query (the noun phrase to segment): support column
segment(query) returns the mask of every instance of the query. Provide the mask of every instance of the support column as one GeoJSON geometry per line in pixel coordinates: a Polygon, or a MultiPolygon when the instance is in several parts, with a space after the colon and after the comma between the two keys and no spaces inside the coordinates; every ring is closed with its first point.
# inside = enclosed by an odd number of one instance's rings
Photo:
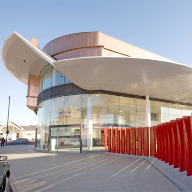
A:
{"type": "Polygon", "coordinates": [[[93,128],[92,113],[92,97],[93,96],[89,95],[87,101],[87,129],[88,127],[87,136],[87,144],[88,150],[92,150],[92,136],[93,128]]]}
{"type": "Polygon", "coordinates": [[[148,136],[149,140],[148,138],[148,144],[149,152],[148,156],[150,156],[150,134],[151,120],[150,108],[150,104],[149,95],[146,95],[145,109],[146,113],[146,126],[148,129],[148,136]]]}
{"type": "Polygon", "coordinates": [[[151,121],[150,108],[150,102],[149,97],[147,94],[146,96],[145,108],[146,114],[146,127],[151,127],[151,121]]]}

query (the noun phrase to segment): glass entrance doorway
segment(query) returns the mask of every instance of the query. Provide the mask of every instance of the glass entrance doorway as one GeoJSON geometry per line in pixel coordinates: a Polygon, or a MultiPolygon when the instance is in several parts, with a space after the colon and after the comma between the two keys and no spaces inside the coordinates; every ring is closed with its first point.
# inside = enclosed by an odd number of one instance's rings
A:
{"type": "Polygon", "coordinates": [[[72,151],[76,152],[80,152],[81,131],[80,126],[80,125],[64,125],[60,126],[50,126],[50,130],[49,145],[49,150],[52,151],[67,151],[72,152],[72,151]]]}

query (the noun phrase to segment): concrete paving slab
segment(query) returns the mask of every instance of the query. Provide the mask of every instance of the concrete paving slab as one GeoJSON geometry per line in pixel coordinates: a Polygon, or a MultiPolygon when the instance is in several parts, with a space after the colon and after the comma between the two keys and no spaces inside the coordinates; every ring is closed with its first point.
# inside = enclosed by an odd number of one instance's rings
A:
{"type": "MultiPolygon", "coordinates": [[[[176,179],[178,179],[180,174],[177,174],[177,177],[170,179],[174,174],[170,173],[165,177],[166,173],[159,171],[163,169],[171,171],[165,167],[168,166],[162,162],[159,163],[158,160],[143,158],[135,156],[128,157],[127,155],[121,155],[104,152],[84,152],[80,154],[78,153],[48,153],[43,151],[41,152],[34,151],[34,146],[22,145],[14,146],[8,146],[4,148],[0,148],[0,154],[7,155],[11,166],[11,177],[14,184],[14,189],[19,192],[23,192],[60,191],[105,191],[131,191],[129,192],[138,191],[144,192],[145,191],[175,191],[173,192],[182,191],[178,186],[183,186],[183,184],[188,183],[187,191],[192,191],[192,187],[188,184],[192,181],[192,177],[184,179],[184,175],[182,172],[182,181],[178,184],[176,179]]],[[[178,169],[173,171],[177,173],[178,169]]]]}

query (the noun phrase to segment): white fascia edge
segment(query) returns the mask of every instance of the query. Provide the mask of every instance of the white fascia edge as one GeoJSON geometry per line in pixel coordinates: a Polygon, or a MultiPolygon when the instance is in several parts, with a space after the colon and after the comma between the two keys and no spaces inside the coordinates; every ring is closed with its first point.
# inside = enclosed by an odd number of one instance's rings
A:
{"type": "Polygon", "coordinates": [[[42,58],[52,65],[54,66],[53,63],[53,61],[56,61],[54,59],[50,59],[48,56],[35,46],[32,44],[22,36],[16,32],[14,32],[18,37],[20,39],[31,49],[36,53],[42,58]]]}

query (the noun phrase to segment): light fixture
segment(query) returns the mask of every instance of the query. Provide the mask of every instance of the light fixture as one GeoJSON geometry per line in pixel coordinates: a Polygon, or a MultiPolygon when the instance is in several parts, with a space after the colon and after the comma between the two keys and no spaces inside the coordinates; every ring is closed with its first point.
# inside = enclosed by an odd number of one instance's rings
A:
{"type": "Polygon", "coordinates": [[[96,96],[98,96],[97,94],[96,96]]]}
{"type": "Polygon", "coordinates": [[[25,51],[24,53],[24,57],[23,62],[26,62],[25,57],[25,51]]]}

